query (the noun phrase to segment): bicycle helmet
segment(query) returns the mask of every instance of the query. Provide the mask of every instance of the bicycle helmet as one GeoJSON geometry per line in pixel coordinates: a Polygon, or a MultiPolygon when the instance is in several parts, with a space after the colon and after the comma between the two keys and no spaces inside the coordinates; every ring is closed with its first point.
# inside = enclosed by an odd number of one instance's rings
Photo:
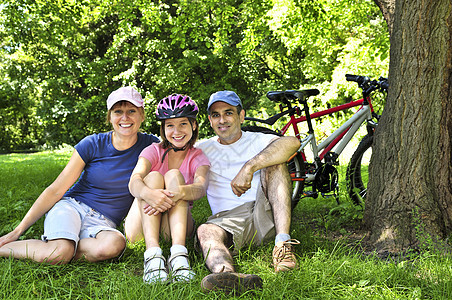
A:
{"type": "Polygon", "coordinates": [[[197,114],[199,110],[196,104],[189,96],[177,94],[173,94],[162,99],[158,104],[156,110],[156,115],[158,120],[164,120],[174,118],[187,117],[196,118],[197,114]]]}

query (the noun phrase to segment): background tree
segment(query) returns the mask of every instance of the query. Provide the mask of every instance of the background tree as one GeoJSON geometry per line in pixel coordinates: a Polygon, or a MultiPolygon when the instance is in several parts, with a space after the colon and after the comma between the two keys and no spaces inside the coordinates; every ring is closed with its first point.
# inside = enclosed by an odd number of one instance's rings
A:
{"type": "Polygon", "coordinates": [[[365,223],[370,231],[370,240],[379,251],[401,251],[412,247],[435,246],[439,239],[445,239],[450,236],[452,228],[452,163],[451,159],[452,145],[452,2],[448,0],[415,1],[401,0],[376,0],[387,19],[391,32],[390,40],[391,44],[389,73],[390,87],[387,103],[376,133],[374,150],[371,165],[369,190],[364,217],[365,223]]]}
{"type": "MultiPolygon", "coordinates": [[[[344,73],[356,72],[374,76],[385,75],[388,63],[388,35],[378,7],[370,0],[314,0],[310,1],[288,0],[114,0],[110,1],[90,0],[0,0],[0,66],[2,70],[0,108],[1,123],[9,129],[0,133],[0,152],[59,145],[63,143],[74,144],[87,134],[109,129],[105,119],[105,99],[112,90],[124,85],[133,85],[144,95],[149,117],[143,127],[148,132],[158,132],[152,109],[158,100],[172,92],[188,93],[204,107],[211,92],[223,89],[234,89],[241,97],[248,112],[272,113],[275,109],[274,104],[265,99],[266,91],[274,89],[296,89],[316,86],[322,90],[322,96],[317,99],[315,104],[325,106],[334,101],[347,101],[356,94],[344,80],[344,73]]],[[[203,138],[211,133],[203,109],[200,119],[203,138]]]]}

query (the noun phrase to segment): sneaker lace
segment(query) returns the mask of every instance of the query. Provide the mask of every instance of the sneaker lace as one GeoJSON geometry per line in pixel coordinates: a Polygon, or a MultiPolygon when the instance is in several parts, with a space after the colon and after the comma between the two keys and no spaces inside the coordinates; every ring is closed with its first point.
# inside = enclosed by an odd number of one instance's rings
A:
{"type": "Polygon", "coordinates": [[[276,249],[274,257],[279,262],[287,260],[289,260],[294,256],[293,249],[292,245],[296,245],[300,244],[300,242],[296,240],[292,239],[291,240],[285,241],[282,245],[282,246],[276,249]]]}

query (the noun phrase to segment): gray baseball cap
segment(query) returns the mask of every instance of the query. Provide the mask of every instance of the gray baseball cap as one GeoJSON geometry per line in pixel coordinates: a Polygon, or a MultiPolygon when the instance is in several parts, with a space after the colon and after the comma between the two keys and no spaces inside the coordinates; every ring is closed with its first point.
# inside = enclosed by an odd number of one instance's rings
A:
{"type": "Polygon", "coordinates": [[[221,101],[229,104],[233,106],[240,106],[243,108],[242,102],[236,93],[232,91],[219,91],[217,92],[212,94],[210,97],[208,104],[207,111],[209,111],[212,104],[216,102],[221,101]]]}

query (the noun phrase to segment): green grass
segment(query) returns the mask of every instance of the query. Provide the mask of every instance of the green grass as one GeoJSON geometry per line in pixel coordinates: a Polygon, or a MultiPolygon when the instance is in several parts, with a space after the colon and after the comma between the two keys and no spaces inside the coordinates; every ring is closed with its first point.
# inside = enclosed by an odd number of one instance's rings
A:
{"type": "MultiPolygon", "coordinates": [[[[452,265],[451,256],[429,251],[414,254],[403,260],[380,259],[376,256],[362,254],[359,240],[352,239],[351,235],[359,226],[363,213],[351,205],[345,197],[340,196],[341,205],[337,205],[333,198],[303,199],[294,211],[291,236],[301,241],[296,251],[301,267],[294,271],[282,274],[274,274],[271,265],[272,244],[242,249],[235,259],[239,272],[260,274],[264,281],[264,290],[245,294],[239,298],[272,299],[452,299],[452,265]]],[[[210,273],[204,266],[202,256],[193,249],[193,240],[187,240],[191,264],[197,274],[197,279],[188,284],[146,285],[142,283],[142,262],[144,243],[129,244],[122,259],[97,263],[77,262],[61,266],[54,266],[0,257],[0,299],[27,299],[31,298],[50,299],[198,299],[225,298],[221,293],[208,295],[203,294],[200,287],[201,278],[210,273]]],[[[1,216],[0,235],[5,234],[19,222],[38,195],[57,176],[68,160],[71,150],[25,154],[0,155],[0,210],[1,216]]],[[[194,217],[199,225],[211,214],[205,198],[195,202],[194,217]]],[[[43,218],[26,232],[25,238],[41,238],[43,218]]],[[[162,245],[165,253],[169,252],[169,242],[162,245]]],[[[341,181],[341,191],[345,189],[341,181]]]]}

